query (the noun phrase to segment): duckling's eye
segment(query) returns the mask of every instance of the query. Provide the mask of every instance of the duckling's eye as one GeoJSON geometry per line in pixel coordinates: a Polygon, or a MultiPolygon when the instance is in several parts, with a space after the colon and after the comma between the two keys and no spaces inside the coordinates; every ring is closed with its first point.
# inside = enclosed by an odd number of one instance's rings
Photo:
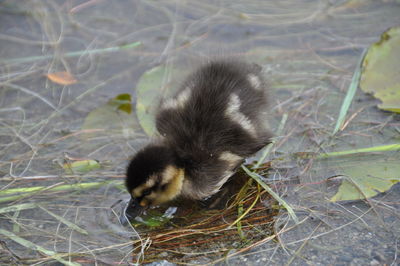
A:
{"type": "Polygon", "coordinates": [[[143,197],[147,196],[151,194],[151,190],[150,189],[146,189],[148,190],[143,191],[142,196],[143,197]]]}
{"type": "Polygon", "coordinates": [[[167,189],[167,185],[169,184],[165,184],[161,185],[160,189],[161,191],[165,191],[167,189]]]}

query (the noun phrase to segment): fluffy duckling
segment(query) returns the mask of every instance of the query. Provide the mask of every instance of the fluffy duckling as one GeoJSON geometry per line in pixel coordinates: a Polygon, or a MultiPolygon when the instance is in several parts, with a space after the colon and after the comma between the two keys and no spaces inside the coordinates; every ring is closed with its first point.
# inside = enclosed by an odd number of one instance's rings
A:
{"type": "Polygon", "coordinates": [[[126,212],[132,218],[140,214],[146,207],[155,206],[182,197],[197,200],[205,199],[216,193],[247,157],[251,156],[270,142],[271,135],[263,125],[264,116],[262,112],[266,105],[265,84],[260,74],[261,67],[255,64],[249,64],[238,61],[225,61],[209,62],[201,67],[187,78],[173,98],[161,101],[156,117],[156,126],[159,136],[151,143],[136,154],[132,159],[127,169],[126,186],[132,198],[126,212]]]}

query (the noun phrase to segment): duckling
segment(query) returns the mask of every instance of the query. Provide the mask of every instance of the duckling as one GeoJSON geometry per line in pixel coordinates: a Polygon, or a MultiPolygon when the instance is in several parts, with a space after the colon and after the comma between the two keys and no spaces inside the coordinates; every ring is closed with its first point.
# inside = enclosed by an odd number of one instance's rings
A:
{"type": "Polygon", "coordinates": [[[251,156],[269,143],[272,135],[265,127],[263,112],[267,102],[265,88],[265,82],[260,74],[261,70],[260,66],[239,61],[219,60],[209,62],[187,77],[180,88],[172,98],[161,101],[156,116],[156,128],[159,134],[155,139],[132,158],[127,169],[126,180],[126,187],[131,196],[131,200],[127,208],[130,218],[140,215],[145,208],[152,206],[156,206],[178,198],[185,198],[195,200],[203,200],[218,192],[222,186],[242,163],[246,157],[251,156]]]}

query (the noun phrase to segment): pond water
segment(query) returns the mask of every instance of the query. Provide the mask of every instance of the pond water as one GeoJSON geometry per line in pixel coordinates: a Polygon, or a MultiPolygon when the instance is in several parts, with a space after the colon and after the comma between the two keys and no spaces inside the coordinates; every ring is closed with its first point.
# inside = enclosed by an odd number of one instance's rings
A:
{"type": "MultiPolygon", "coordinates": [[[[382,31],[400,24],[400,3],[394,0],[370,1],[284,1],[143,1],[61,0],[57,1],[0,1],[0,263],[13,265],[22,264],[116,265],[141,262],[163,265],[168,263],[272,265],[288,264],[295,265],[396,265],[399,261],[400,238],[399,185],[369,200],[333,203],[329,200],[337,189],[337,177],[349,169],[384,162],[396,163],[400,161],[399,151],[318,159],[308,155],[399,143],[400,116],[376,108],[377,101],[361,91],[357,92],[342,130],[332,135],[341,105],[363,51],[379,39],[382,31]],[[161,83],[174,87],[189,70],[208,59],[222,56],[245,59],[262,65],[269,85],[270,114],[266,119],[275,133],[275,141],[265,161],[272,167],[265,175],[267,183],[295,210],[300,222],[296,225],[283,207],[277,215],[276,203],[264,193],[249,220],[243,221],[244,233],[234,226],[234,233],[226,229],[227,238],[218,238],[226,231],[210,230],[204,245],[175,241],[165,245],[157,232],[166,234],[165,227],[195,231],[185,220],[155,228],[123,226],[119,221],[121,211],[129,197],[122,184],[128,159],[150,140],[135,110],[136,103],[165,92],[157,88],[143,94],[138,93],[138,83],[142,76],[157,66],[165,67],[161,77],[161,83]],[[107,103],[119,94],[130,94],[132,98],[132,114],[116,115],[107,103]],[[75,161],[97,160],[99,168],[83,173],[65,170],[75,161]],[[45,75],[60,72],[72,73],[72,81],[64,77],[53,82],[45,75]],[[256,217],[261,217],[265,223],[251,224],[256,217]],[[273,214],[275,223],[268,218],[273,214]]],[[[224,213],[215,223],[230,223],[224,213]]]]}

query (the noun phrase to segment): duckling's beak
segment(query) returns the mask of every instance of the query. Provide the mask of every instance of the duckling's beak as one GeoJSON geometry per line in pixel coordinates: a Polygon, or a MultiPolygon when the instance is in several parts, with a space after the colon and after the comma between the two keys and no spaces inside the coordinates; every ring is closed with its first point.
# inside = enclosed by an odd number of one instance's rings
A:
{"type": "Polygon", "coordinates": [[[120,218],[120,220],[121,224],[125,225],[135,218],[135,217],[139,216],[145,211],[146,207],[141,206],[138,199],[136,198],[131,198],[129,202],[123,212],[120,218]]]}

